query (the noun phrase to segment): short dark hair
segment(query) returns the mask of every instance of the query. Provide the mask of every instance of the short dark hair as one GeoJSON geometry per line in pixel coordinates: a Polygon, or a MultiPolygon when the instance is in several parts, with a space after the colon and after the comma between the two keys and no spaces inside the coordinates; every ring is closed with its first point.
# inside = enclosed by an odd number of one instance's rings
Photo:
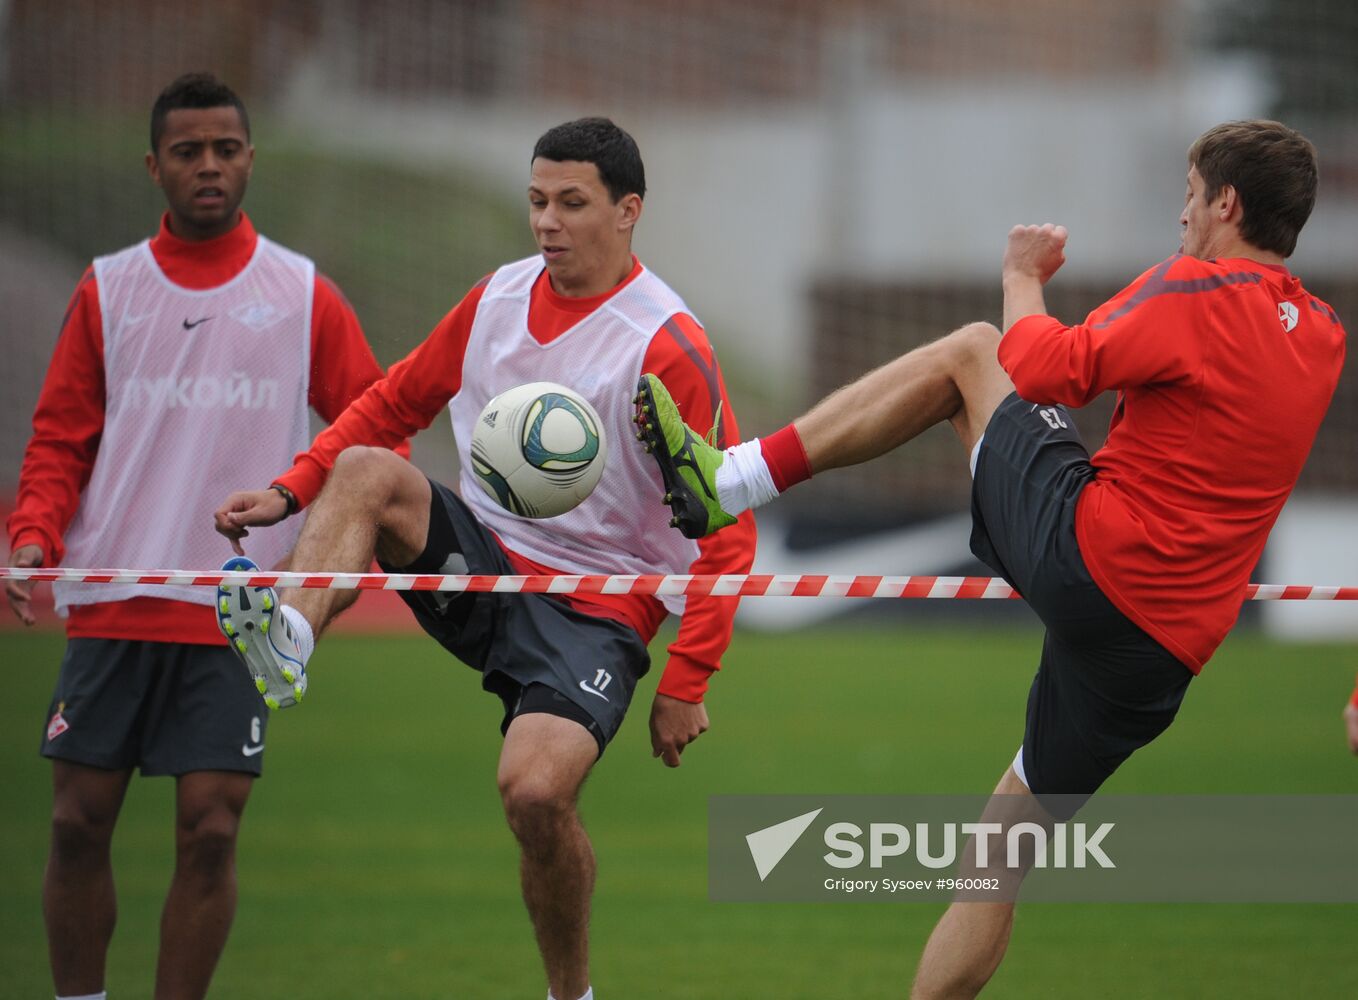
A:
{"type": "Polygon", "coordinates": [[[628,194],[634,193],[644,199],[646,185],[643,163],[635,139],[609,119],[601,117],[588,117],[561,124],[550,129],[539,138],[533,150],[532,159],[542,158],[557,162],[573,161],[594,163],[606,188],[615,203],[628,194]]]}
{"type": "Polygon", "coordinates": [[[166,116],[170,111],[180,109],[200,109],[230,106],[236,108],[248,140],[250,136],[249,119],[243,102],[231,88],[217,79],[213,74],[205,72],[195,72],[181,75],[162,91],[153,105],[150,127],[151,149],[153,153],[158,152],[158,145],[164,133],[166,116]]]}
{"type": "Polygon", "coordinates": [[[1226,184],[1235,188],[1243,211],[1241,235],[1250,245],[1289,257],[1295,249],[1298,237],[1314,206],[1318,177],[1317,156],[1313,144],[1298,132],[1278,122],[1267,120],[1247,120],[1222,123],[1202,134],[1189,149],[1188,159],[1204,180],[1206,198],[1212,201],[1226,184]]]}

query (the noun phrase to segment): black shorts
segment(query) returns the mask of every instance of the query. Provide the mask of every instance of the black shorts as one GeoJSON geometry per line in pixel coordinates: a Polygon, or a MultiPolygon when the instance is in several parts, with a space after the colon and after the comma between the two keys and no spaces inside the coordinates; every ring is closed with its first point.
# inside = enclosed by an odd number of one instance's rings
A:
{"type": "MultiPolygon", "coordinates": [[[[422,628],[456,657],[483,674],[482,687],[500,697],[505,709],[502,733],[515,716],[541,711],[578,721],[596,739],[600,754],[618,731],[640,678],[649,670],[650,661],[646,646],[635,630],[621,623],[577,612],[557,597],[539,594],[454,593],[400,591],[422,628]]],[[[432,495],[429,530],[425,549],[412,565],[398,568],[383,566],[389,573],[510,575],[515,572],[498,541],[453,491],[431,480],[432,495]]]]}
{"type": "Polygon", "coordinates": [[[115,770],[139,767],[143,775],[179,775],[208,769],[260,775],[268,713],[246,670],[227,647],[100,638],[73,638],[68,642],[44,728],[40,753],[46,757],[115,770]]]}
{"type": "MultiPolygon", "coordinates": [[[[979,450],[972,494],[972,552],[1014,586],[1046,625],[1041,661],[1029,694],[1021,764],[1029,789],[1039,794],[1090,796],[1130,754],[1162,733],[1174,719],[1193,675],[1188,668],[1118,610],[1092,580],[1079,549],[1074,525],[1079,492],[1095,477],[1089,454],[1064,407],[1034,405],[1012,394],[993,413],[979,450]]],[[[1070,813],[1078,799],[1063,804],[1062,812],[1070,813]]]]}

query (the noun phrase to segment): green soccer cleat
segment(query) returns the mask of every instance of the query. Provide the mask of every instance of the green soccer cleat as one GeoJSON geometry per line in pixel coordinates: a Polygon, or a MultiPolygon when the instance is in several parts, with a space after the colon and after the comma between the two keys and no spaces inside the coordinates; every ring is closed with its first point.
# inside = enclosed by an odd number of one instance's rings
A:
{"type": "Polygon", "coordinates": [[[716,474],[725,457],[722,451],[695,433],[684,423],[668,390],[657,376],[647,373],[639,379],[634,420],[638,427],[637,437],[658,462],[666,493],[663,501],[674,512],[670,524],[688,538],[698,539],[735,523],[737,519],[722,509],[716,494],[716,474]]]}

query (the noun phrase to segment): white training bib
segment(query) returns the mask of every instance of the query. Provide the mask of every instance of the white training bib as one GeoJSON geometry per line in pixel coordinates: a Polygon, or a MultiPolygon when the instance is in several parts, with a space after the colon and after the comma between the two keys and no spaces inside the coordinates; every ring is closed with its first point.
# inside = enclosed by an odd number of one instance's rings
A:
{"type": "MultiPolygon", "coordinates": [[[[104,429],[92,473],[66,537],[66,565],[105,568],[217,569],[232,553],[229,542],[213,530],[212,513],[229,493],[271,482],[309,442],[307,407],[314,266],[310,260],[260,237],[250,262],[240,274],[219,287],[195,291],[175,285],[163,274],[146,241],[93,262],[102,314],[106,405],[104,429]]],[[[210,606],[214,591],[204,587],[56,584],[54,590],[59,613],[72,605],[120,601],[140,594],[210,606]]],[[[250,556],[263,568],[276,564],[294,545],[301,519],[291,519],[269,530],[253,532],[246,543],[250,556]]]]}
{"type": "MultiPolygon", "coordinates": [[[[544,346],[528,330],[528,312],[532,288],[544,265],[537,256],[499,268],[483,292],[464,355],[461,388],[449,405],[461,466],[460,494],[479,520],[516,553],[565,573],[593,574],[686,573],[699,554],[698,545],[669,526],[670,510],[660,502],[664,491],[658,467],[636,442],[631,402],[649,343],[667,320],[679,313],[692,315],[681,298],[647,269],[578,324],[544,346]],[[590,495],[570,512],[546,519],[520,518],[496,504],[475,481],[470,451],[473,428],[486,402],[506,389],[534,381],[556,381],[585,397],[600,415],[609,442],[604,475],[590,495]]],[[[684,597],[663,597],[667,610],[682,614],[684,597]]]]}

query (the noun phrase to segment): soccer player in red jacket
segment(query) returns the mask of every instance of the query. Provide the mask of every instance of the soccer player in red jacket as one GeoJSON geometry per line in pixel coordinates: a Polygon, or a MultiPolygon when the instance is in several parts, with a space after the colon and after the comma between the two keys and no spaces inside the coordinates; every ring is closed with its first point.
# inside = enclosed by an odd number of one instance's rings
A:
{"type": "MultiPolygon", "coordinates": [[[[633,138],[607,119],[587,118],[557,126],[541,136],[533,151],[526,201],[539,254],[499,268],[463,298],[420,346],[346,411],[268,490],[235,494],[215,514],[218,530],[236,540],[316,498],[291,564],[295,570],[360,571],[376,556],[386,569],[414,573],[743,573],[752,564],[756,529],[749,513],[724,535],[695,543],[665,530],[666,510],[652,499],[660,477],[641,451],[623,446],[633,431],[625,393],[645,370],[663,370],[701,430],[724,442],[739,437],[712,346],[683,300],[631,253],[631,241],[645,192],[644,166],[633,138]],[[593,403],[611,440],[604,477],[582,504],[564,515],[538,520],[516,516],[494,503],[476,483],[469,451],[474,424],[486,402],[505,389],[542,379],[565,384],[593,403]],[[462,468],[461,496],[380,447],[425,427],[446,409],[451,413],[462,468]]],[[[618,729],[650,660],[646,647],[668,612],[683,615],[651,708],[652,750],[669,767],[708,726],[704,692],[730,639],[736,600],[729,598],[660,599],[644,595],[440,594],[401,592],[425,630],[455,656],[481,673],[482,685],[504,704],[498,783],[507,820],[521,847],[521,886],[547,974],[550,997],[564,1000],[592,997],[588,967],[588,922],[595,867],[593,851],[576,809],[581,785],[618,729]]],[[[279,704],[290,704],[306,683],[303,668],[316,636],[350,600],[353,592],[296,589],[278,595],[226,587],[221,621],[243,644],[245,664],[279,704]]]]}
{"type": "MultiPolygon", "coordinates": [[[[985,323],[972,324],[869,373],[776,434],[717,452],[687,431],[660,381],[649,375],[640,382],[638,421],[655,446],[679,528],[700,536],[817,472],[870,460],[946,419],[969,454],[974,479],[972,551],[1009,581],[1041,617],[1047,629],[1041,661],[1029,695],[1024,742],[997,786],[996,819],[1048,822],[1071,815],[1128,756],[1171,724],[1188,686],[1235,622],[1269,531],[1299,475],[1336,385],[1345,354],[1345,333],[1331,307],[1309,294],[1284,265],[1315,202],[1316,152],[1302,135],[1274,121],[1224,123],[1203,134],[1190,149],[1180,252],[1155,266],[1076,326],[1047,315],[1042,288],[1064,262],[1067,231],[1060,226],[1018,226],[1010,232],[1003,265],[1004,333],[985,323]],[[1119,394],[1106,444],[1091,459],[1066,412],[1111,389],[1119,394]]],[[[923,954],[914,987],[915,997],[966,997],[979,991],[1000,964],[1008,939],[1019,873],[1006,874],[1002,901],[955,903],[942,918],[923,954]]]]}
{"type": "MultiPolygon", "coordinates": [[[[202,526],[244,462],[264,475],[307,444],[307,404],[330,421],[382,374],[348,302],[309,260],[259,236],[240,208],[254,160],[246,112],[238,96],[208,74],[191,74],[174,81],[154,102],[147,167],[168,205],[156,237],[95,261],[75,290],[45,379],[20,477],[17,505],[7,524],[13,564],[196,568],[218,566],[230,549],[202,526]],[[247,445],[222,454],[221,422],[266,417],[247,445]],[[237,356],[242,341],[255,349],[237,356]]],[[[176,777],[176,863],[162,918],[156,998],[204,997],[228,933],[237,901],[234,859],[239,820],[262,762],[268,712],[216,628],[211,589],[60,585],[54,588],[69,640],[46,722],[41,752],[53,761],[52,847],[42,890],[52,970],[58,997],[104,997],[106,955],[117,913],[109,844],[132,771],[176,777]]],[[[6,597],[19,618],[32,625],[31,585],[9,580],[6,597]]],[[[281,560],[296,537],[282,532],[260,557],[281,560]]]]}

